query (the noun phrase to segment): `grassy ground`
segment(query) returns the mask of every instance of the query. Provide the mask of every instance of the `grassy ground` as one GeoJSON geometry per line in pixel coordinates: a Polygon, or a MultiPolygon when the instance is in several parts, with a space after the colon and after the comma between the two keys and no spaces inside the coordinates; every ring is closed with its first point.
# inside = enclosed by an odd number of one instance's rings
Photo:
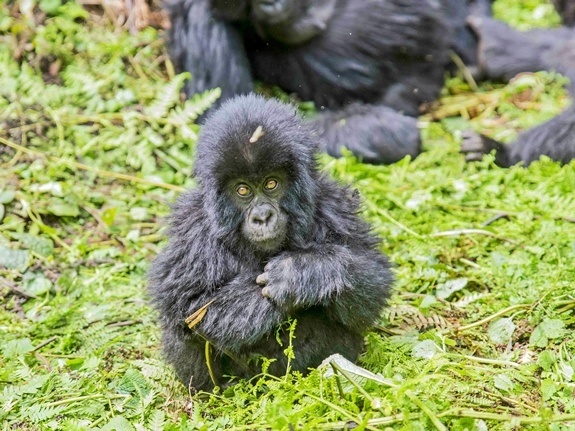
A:
{"type": "MultiPolygon", "coordinates": [[[[573,338],[575,298],[575,163],[562,167],[546,159],[525,168],[498,169],[490,159],[467,166],[458,153],[461,130],[471,127],[507,141],[519,131],[553,116],[569,103],[561,77],[550,73],[527,74],[506,86],[483,84],[474,94],[460,78],[450,78],[435,114],[439,121],[421,118],[426,152],[413,161],[406,160],[391,166],[365,166],[348,157],[339,160],[323,157],[325,168],[341,180],[354,182],[365,200],[365,216],[384,239],[384,250],[396,264],[397,287],[379,329],[366,335],[367,349],[360,365],[384,378],[355,380],[344,374],[334,379],[317,370],[304,379],[296,375],[243,382],[220,394],[190,397],[161,359],[155,315],[146,303],[146,268],[162,245],[161,224],[180,188],[192,185],[188,176],[198,127],[192,121],[217,96],[216,92],[182,103],[178,92],[184,78],[172,73],[158,32],[149,28],[133,36],[91,17],[76,4],[42,0],[38,7],[48,15],[32,14],[29,1],[0,10],[0,423],[3,430],[101,430],[340,429],[358,423],[358,429],[426,430],[567,430],[575,428],[575,342],[573,338]]],[[[523,28],[558,23],[551,6],[540,0],[497,0],[496,15],[523,28]]]]}

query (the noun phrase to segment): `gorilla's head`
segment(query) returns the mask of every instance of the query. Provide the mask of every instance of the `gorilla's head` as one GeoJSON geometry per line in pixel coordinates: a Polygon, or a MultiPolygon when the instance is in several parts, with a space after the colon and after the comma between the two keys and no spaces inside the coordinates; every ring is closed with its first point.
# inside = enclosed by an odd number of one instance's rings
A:
{"type": "Polygon", "coordinates": [[[194,172],[204,195],[205,209],[212,218],[212,226],[217,226],[216,235],[233,245],[246,245],[248,249],[262,253],[273,253],[285,246],[304,243],[313,219],[317,174],[316,165],[317,137],[299,118],[294,107],[253,95],[236,97],[227,102],[209,117],[204,126],[198,142],[194,172]]]}

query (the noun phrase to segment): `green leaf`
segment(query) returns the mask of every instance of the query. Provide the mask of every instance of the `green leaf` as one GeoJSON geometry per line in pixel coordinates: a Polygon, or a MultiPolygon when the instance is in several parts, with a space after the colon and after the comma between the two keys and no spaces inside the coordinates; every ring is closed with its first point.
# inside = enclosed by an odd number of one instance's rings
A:
{"type": "Polygon", "coordinates": [[[504,374],[498,374],[494,376],[494,384],[497,388],[502,390],[506,392],[510,392],[513,388],[513,383],[511,379],[508,375],[504,374]]]}
{"type": "Polygon", "coordinates": [[[162,118],[166,115],[169,109],[180,100],[180,90],[183,86],[185,81],[190,78],[190,74],[188,72],[184,72],[175,76],[167,83],[163,87],[159,93],[157,98],[152,105],[148,106],[145,111],[147,115],[155,119],[162,118]]]}
{"type": "Polygon", "coordinates": [[[49,292],[52,287],[52,282],[48,279],[42,274],[41,274],[36,277],[32,279],[27,281],[26,284],[25,291],[30,294],[34,296],[38,296],[42,295],[47,292],[49,292]]]}
{"type": "Polygon", "coordinates": [[[41,0],[39,3],[39,8],[43,11],[50,15],[54,15],[58,12],[58,8],[62,5],[62,0],[41,0]]]}
{"type": "Polygon", "coordinates": [[[432,306],[433,305],[438,303],[437,299],[435,296],[431,295],[426,295],[422,300],[419,306],[419,308],[424,309],[426,309],[432,306]]]}
{"type": "Polygon", "coordinates": [[[117,391],[120,393],[128,394],[132,395],[132,399],[128,401],[127,406],[135,406],[141,404],[150,392],[150,387],[145,377],[137,370],[133,368],[129,368],[126,372],[118,384],[117,391]]]}
{"type": "Polygon", "coordinates": [[[441,299],[446,299],[450,296],[455,292],[459,291],[466,287],[468,283],[468,278],[458,278],[456,279],[449,280],[444,283],[437,286],[436,291],[436,296],[441,299]]]}
{"type": "Polygon", "coordinates": [[[19,240],[24,246],[32,251],[41,255],[47,257],[52,255],[54,251],[54,246],[52,240],[48,238],[37,236],[26,233],[12,233],[12,237],[19,240]]]}
{"type": "Polygon", "coordinates": [[[13,201],[15,197],[15,192],[10,190],[6,190],[8,191],[0,191],[0,204],[5,204],[9,203],[13,201]]]}
{"type": "Polygon", "coordinates": [[[16,269],[23,273],[28,266],[30,257],[28,250],[17,250],[8,248],[0,245],[0,266],[9,269],[16,269]]]}
{"type": "Polygon", "coordinates": [[[541,384],[540,391],[544,401],[548,400],[557,392],[558,388],[554,381],[550,379],[546,379],[541,382],[541,384]]]}
{"type": "Polygon", "coordinates": [[[44,406],[40,404],[35,404],[24,410],[24,416],[30,419],[32,422],[37,423],[43,422],[61,413],[61,412],[66,407],[62,406],[44,406]]]}
{"type": "Polygon", "coordinates": [[[34,346],[29,338],[20,338],[22,339],[17,339],[9,341],[5,344],[3,351],[4,356],[8,358],[12,358],[18,356],[22,356],[27,353],[34,350],[34,346]]]}
{"type": "Polygon", "coordinates": [[[416,358],[430,359],[440,350],[432,340],[423,340],[415,345],[412,350],[412,356],[416,358]]]}
{"type": "Polygon", "coordinates": [[[102,211],[101,217],[104,222],[107,226],[111,226],[114,222],[117,212],[118,208],[116,207],[109,207],[102,211]]]}
{"type": "Polygon", "coordinates": [[[489,326],[488,333],[491,340],[496,344],[505,344],[509,342],[515,330],[515,325],[511,318],[502,318],[492,322],[489,326]]]}
{"type": "Polygon", "coordinates": [[[153,410],[148,419],[147,428],[151,431],[163,431],[165,424],[165,413],[160,410],[153,410]]]}
{"type": "Polygon", "coordinates": [[[564,337],[565,333],[565,324],[562,320],[558,319],[545,319],[540,325],[546,336],[551,339],[560,339],[564,337]]]}
{"type": "Polygon", "coordinates": [[[563,338],[565,331],[565,326],[564,322],[558,319],[546,319],[534,329],[529,341],[531,345],[542,348],[546,347],[550,339],[554,339],[563,338]]]}
{"type": "Polygon", "coordinates": [[[530,345],[543,348],[547,346],[548,342],[548,339],[543,330],[538,326],[533,331],[530,337],[529,341],[530,345]]]}
{"type": "Polygon", "coordinates": [[[80,214],[80,210],[78,205],[69,203],[62,201],[57,202],[55,201],[50,205],[48,206],[47,210],[51,213],[57,216],[65,216],[76,217],[80,214]]]}
{"type": "Polygon", "coordinates": [[[542,369],[549,372],[555,363],[555,360],[554,353],[550,351],[546,350],[545,350],[540,353],[540,354],[538,358],[537,363],[542,369]]]}
{"type": "Polygon", "coordinates": [[[102,431],[135,431],[135,429],[130,423],[127,419],[122,416],[116,416],[106,424],[102,429],[102,431]]]}

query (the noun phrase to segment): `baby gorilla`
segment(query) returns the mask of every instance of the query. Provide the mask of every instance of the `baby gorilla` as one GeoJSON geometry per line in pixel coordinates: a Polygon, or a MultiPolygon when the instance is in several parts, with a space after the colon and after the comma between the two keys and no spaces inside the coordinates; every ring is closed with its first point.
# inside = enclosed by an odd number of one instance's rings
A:
{"type": "Polygon", "coordinates": [[[283,323],[292,317],[296,322],[293,343],[295,356],[290,368],[304,373],[331,354],[338,353],[355,362],[363,347],[362,334],[376,322],[386,302],[392,282],[389,261],[379,250],[379,241],[370,231],[370,226],[358,217],[359,200],[355,192],[332,181],[318,171],[316,160],[318,137],[297,116],[293,107],[252,95],[238,97],[227,102],[209,117],[198,141],[194,173],[198,186],[181,196],[172,209],[168,246],[155,258],[150,271],[150,291],[154,306],[159,310],[165,355],[185,384],[199,390],[210,390],[217,384],[226,384],[229,376],[252,377],[262,370],[257,358],[273,359],[268,372],[280,376],[288,370],[285,351],[291,333],[283,323]]]}

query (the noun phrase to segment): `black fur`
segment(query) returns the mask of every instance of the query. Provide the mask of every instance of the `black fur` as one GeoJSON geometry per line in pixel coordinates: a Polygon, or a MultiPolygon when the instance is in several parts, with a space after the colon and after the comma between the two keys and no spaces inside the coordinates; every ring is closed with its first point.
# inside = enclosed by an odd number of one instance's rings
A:
{"type": "Polygon", "coordinates": [[[243,6],[233,8],[232,2],[223,9],[228,15],[223,14],[219,16],[214,13],[209,0],[178,0],[165,2],[171,18],[171,26],[169,30],[169,42],[170,56],[177,70],[191,72],[193,78],[187,83],[186,92],[190,95],[218,87],[222,90],[220,101],[224,101],[238,94],[245,94],[253,91],[253,80],[248,59],[244,47],[244,42],[240,30],[227,20],[233,17],[241,17],[243,13],[243,6]]]}
{"type": "Polygon", "coordinates": [[[171,0],[168,9],[172,23],[169,33],[170,54],[177,69],[190,71],[193,77],[187,88],[188,95],[214,87],[222,88],[221,102],[236,94],[244,94],[252,90],[254,78],[297,94],[304,100],[312,100],[320,112],[327,110],[325,115],[320,113],[317,120],[327,138],[327,152],[339,155],[341,147],[347,147],[364,160],[376,163],[396,161],[407,155],[412,156],[420,152],[420,138],[415,122],[404,119],[392,110],[413,116],[419,114],[419,106],[436,98],[443,84],[444,74],[450,63],[450,48],[454,50],[469,63],[474,62],[476,44],[473,34],[466,28],[465,19],[470,10],[487,12],[491,0],[336,0],[332,12],[330,0],[315,2],[300,0],[288,0],[297,3],[314,4],[317,9],[307,8],[296,22],[290,21],[291,28],[307,27],[313,14],[327,25],[305,42],[290,46],[259,31],[250,14],[250,1],[244,0],[171,0]],[[344,136],[336,131],[346,121],[348,112],[353,116],[344,136]],[[365,105],[362,109],[345,109],[351,102],[365,105]],[[393,110],[379,109],[385,105],[393,110]]]}
{"type": "Polygon", "coordinates": [[[556,70],[575,81],[575,29],[564,27],[552,29],[538,29],[521,32],[502,22],[486,17],[469,17],[469,23],[478,36],[479,40],[478,60],[479,66],[489,78],[507,80],[522,72],[535,72],[543,70],[556,70]]]}
{"type": "Polygon", "coordinates": [[[303,372],[318,365],[327,356],[337,352],[354,361],[362,349],[362,332],[370,328],[378,318],[388,296],[392,280],[387,258],[379,252],[379,240],[370,233],[370,227],[358,217],[358,199],[350,189],[338,185],[318,172],[315,161],[318,137],[295,115],[295,109],[255,95],[230,100],[208,118],[199,139],[194,173],[198,182],[197,187],[181,196],[173,208],[169,232],[169,243],[153,264],[150,271],[150,289],[154,306],[159,310],[165,355],[184,383],[198,389],[209,390],[214,386],[208,374],[204,352],[205,340],[209,340],[215,350],[213,368],[220,379],[226,374],[250,378],[260,370],[249,361],[261,355],[274,359],[269,371],[277,376],[286,372],[286,331],[278,328],[289,317],[297,319],[294,342],[295,356],[291,368],[303,372]],[[242,234],[242,210],[227,190],[226,183],[236,178],[261,178],[277,170],[286,173],[287,187],[280,202],[281,209],[288,217],[288,234],[278,250],[269,253],[257,248],[242,234]],[[192,331],[183,320],[209,302],[207,313],[192,331]],[[248,142],[259,125],[263,133],[255,143],[248,142]],[[284,344],[282,348],[276,341],[277,330],[284,344]],[[259,284],[266,284],[264,294],[259,284]]]}
{"type": "Polygon", "coordinates": [[[264,39],[270,39],[290,45],[295,45],[303,43],[324,32],[335,11],[336,0],[278,0],[272,3],[268,0],[252,0],[251,16],[255,27],[259,35],[264,39]]]}
{"type": "Polygon", "coordinates": [[[495,163],[502,167],[509,167],[519,163],[527,165],[537,160],[543,155],[547,156],[554,160],[567,163],[575,158],[575,107],[572,106],[556,117],[547,122],[522,132],[515,141],[506,145],[485,136],[470,132],[465,136],[462,145],[462,150],[466,155],[468,161],[475,161],[480,159],[483,155],[495,151],[495,163]]]}
{"type": "Polygon", "coordinates": [[[552,0],[555,7],[561,16],[564,24],[568,26],[575,26],[575,0],[552,0]]]}
{"type": "MultiPolygon", "coordinates": [[[[555,70],[570,78],[571,83],[569,87],[571,94],[575,96],[575,29],[564,27],[553,29],[539,29],[521,32],[501,22],[485,17],[471,17],[469,23],[479,37],[479,66],[490,79],[508,79],[521,72],[535,72],[541,70],[555,70]]],[[[463,141],[462,150],[468,161],[478,160],[485,154],[496,151],[496,164],[506,167],[520,163],[529,164],[544,155],[561,162],[566,163],[575,158],[575,108],[571,107],[551,120],[521,133],[514,142],[505,145],[487,137],[472,133],[463,141]]],[[[569,2],[565,2],[566,9],[569,2]]]]}
{"type": "Polygon", "coordinates": [[[380,105],[371,105],[355,102],[339,110],[324,112],[316,121],[317,127],[324,131],[322,140],[328,153],[334,156],[341,156],[341,148],[337,143],[346,142],[346,148],[356,154],[362,154],[362,161],[369,163],[392,163],[400,160],[408,155],[414,158],[421,152],[421,145],[416,118],[401,114],[391,108],[380,105]],[[385,146],[385,152],[380,151],[385,146]]]}

